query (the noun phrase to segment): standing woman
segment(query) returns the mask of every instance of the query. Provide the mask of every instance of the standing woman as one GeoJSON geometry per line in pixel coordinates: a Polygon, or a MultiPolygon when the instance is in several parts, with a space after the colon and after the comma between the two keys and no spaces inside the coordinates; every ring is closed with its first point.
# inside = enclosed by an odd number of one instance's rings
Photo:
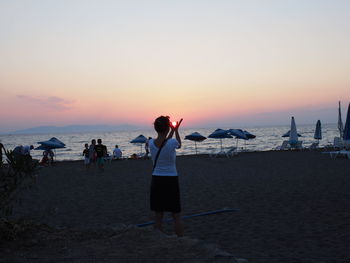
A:
{"type": "Polygon", "coordinates": [[[181,211],[180,194],[177,170],[176,169],[176,149],[181,148],[181,141],[178,130],[181,124],[182,120],[173,125],[169,122],[169,117],[161,116],[154,121],[154,127],[157,133],[157,138],[149,140],[149,146],[153,164],[150,200],[151,206],[151,210],[155,212],[155,228],[163,231],[162,222],[164,216],[164,212],[171,212],[174,220],[175,233],[179,236],[183,236],[183,227],[181,219],[181,211]],[[174,134],[176,139],[172,138],[174,134]]]}

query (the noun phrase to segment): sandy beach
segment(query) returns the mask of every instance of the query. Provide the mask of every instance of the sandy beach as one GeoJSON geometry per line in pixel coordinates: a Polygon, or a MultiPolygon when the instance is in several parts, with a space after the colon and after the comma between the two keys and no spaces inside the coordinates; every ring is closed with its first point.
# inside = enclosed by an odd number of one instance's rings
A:
{"type": "Polygon", "coordinates": [[[173,237],[172,223],[166,223],[166,231],[169,236],[153,231],[151,227],[139,229],[133,226],[153,220],[149,207],[149,190],[152,165],[150,160],[129,160],[115,161],[107,164],[104,173],[92,168],[87,172],[82,162],[60,162],[51,167],[42,168],[39,172],[36,184],[23,194],[21,205],[16,207],[14,217],[21,217],[49,226],[50,238],[43,242],[42,233],[30,245],[16,241],[1,244],[0,262],[178,262],[236,262],[227,253],[252,262],[350,262],[349,244],[350,240],[350,161],[346,159],[331,159],[328,155],[317,152],[272,151],[268,152],[241,153],[233,158],[211,158],[207,155],[195,156],[179,156],[176,161],[179,173],[183,215],[189,215],[226,208],[240,209],[238,211],[192,218],[184,220],[186,237],[182,238],[173,237]]]}

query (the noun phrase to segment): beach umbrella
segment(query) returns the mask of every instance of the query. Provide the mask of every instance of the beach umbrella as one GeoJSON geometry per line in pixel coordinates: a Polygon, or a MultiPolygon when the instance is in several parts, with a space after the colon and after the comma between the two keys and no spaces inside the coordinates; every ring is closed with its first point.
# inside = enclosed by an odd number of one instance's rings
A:
{"type": "MultiPolygon", "coordinates": [[[[38,146],[40,147],[35,148],[35,150],[52,150],[63,148],[65,148],[65,144],[61,141],[58,139],[54,137],[52,137],[52,138],[46,141],[42,141],[37,143],[42,145],[38,146]]],[[[53,155],[56,156],[56,155],[57,154],[53,155]]]]}
{"type": "Polygon", "coordinates": [[[236,140],[236,147],[238,150],[238,139],[248,140],[248,138],[244,132],[243,130],[239,129],[229,129],[228,132],[230,135],[235,136],[236,140]]]}
{"type": "Polygon", "coordinates": [[[298,135],[296,126],[294,117],[292,117],[291,120],[291,126],[289,140],[290,145],[296,145],[298,141],[298,135]]]}
{"type": "Polygon", "coordinates": [[[205,137],[199,133],[198,132],[194,132],[190,134],[186,136],[185,135],[185,139],[190,140],[195,142],[195,146],[196,156],[197,154],[197,149],[196,142],[200,142],[206,139],[206,137],[205,137]]]}
{"type": "Polygon", "coordinates": [[[341,113],[341,105],[339,100],[338,116],[338,129],[340,134],[340,138],[342,139],[344,134],[344,130],[343,125],[341,113]]]}
{"type": "Polygon", "coordinates": [[[222,139],[227,138],[233,138],[230,134],[229,135],[227,130],[220,129],[216,129],[215,131],[208,136],[208,138],[220,139],[220,143],[221,153],[222,151],[222,139]]]}
{"type": "Polygon", "coordinates": [[[240,129],[229,129],[228,132],[229,134],[234,136],[238,139],[241,139],[248,140],[248,138],[244,132],[240,129]]]}
{"type": "Polygon", "coordinates": [[[49,146],[41,145],[37,147],[33,150],[49,150],[54,148],[47,147],[49,146]]]}
{"type": "Polygon", "coordinates": [[[141,152],[142,154],[142,144],[146,143],[147,139],[144,135],[142,135],[142,134],[138,136],[134,139],[130,141],[130,143],[134,143],[139,144],[141,145],[141,152]]]}
{"type": "Polygon", "coordinates": [[[315,134],[314,135],[314,139],[319,140],[323,139],[322,138],[322,136],[321,123],[319,119],[316,124],[315,134]]]}
{"type": "MultiPolygon", "coordinates": [[[[256,138],[256,136],[245,130],[243,131],[246,136],[248,139],[248,140],[256,138]]],[[[246,147],[246,140],[244,141],[245,143],[245,149],[246,147]]]]}
{"type": "Polygon", "coordinates": [[[58,139],[54,137],[52,137],[52,138],[46,141],[42,141],[37,143],[42,145],[38,147],[35,149],[39,149],[38,148],[41,147],[40,149],[46,149],[44,150],[51,149],[65,148],[65,144],[61,141],[58,139]]]}
{"type": "Polygon", "coordinates": [[[248,139],[252,139],[256,138],[256,136],[245,130],[243,131],[246,136],[248,139]]]}
{"type": "Polygon", "coordinates": [[[344,129],[343,136],[344,141],[350,141],[350,103],[349,103],[347,115],[346,121],[344,129]]]}
{"type": "MultiPolygon", "coordinates": [[[[289,131],[282,135],[282,137],[290,137],[290,129],[289,131]]],[[[297,133],[297,136],[300,137],[301,137],[301,134],[297,133]]]]}

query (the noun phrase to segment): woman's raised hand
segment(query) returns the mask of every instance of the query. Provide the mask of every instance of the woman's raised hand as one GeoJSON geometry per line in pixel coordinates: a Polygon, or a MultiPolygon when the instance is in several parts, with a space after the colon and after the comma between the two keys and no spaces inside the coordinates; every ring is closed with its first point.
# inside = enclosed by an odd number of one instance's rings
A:
{"type": "Polygon", "coordinates": [[[171,123],[171,126],[172,130],[178,130],[178,129],[181,124],[183,120],[181,117],[180,121],[174,122],[171,123]]]}

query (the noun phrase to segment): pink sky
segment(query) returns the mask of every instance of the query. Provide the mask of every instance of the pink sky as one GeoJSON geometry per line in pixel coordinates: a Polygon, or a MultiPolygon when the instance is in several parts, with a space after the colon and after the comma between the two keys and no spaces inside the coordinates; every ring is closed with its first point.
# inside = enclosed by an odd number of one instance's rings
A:
{"type": "Polygon", "coordinates": [[[313,2],[298,1],[287,3],[272,1],[263,2],[225,1],[214,3],[210,1],[180,1],[170,4],[155,2],[145,4],[141,0],[137,5],[106,2],[62,1],[43,5],[35,1],[27,5],[17,1],[0,3],[0,87],[1,97],[0,112],[1,132],[42,125],[101,124],[124,124],[149,125],[159,114],[166,114],[175,119],[183,117],[185,126],[223,125],[288,124],[291,115],[296,115],[304,123],[314,123],[318,118],[325,122],[336,122],[338,100],[343,101],[344,111],[350,99],[350,34],[349,2],[343,1],[319,1],[313,2]]]}

